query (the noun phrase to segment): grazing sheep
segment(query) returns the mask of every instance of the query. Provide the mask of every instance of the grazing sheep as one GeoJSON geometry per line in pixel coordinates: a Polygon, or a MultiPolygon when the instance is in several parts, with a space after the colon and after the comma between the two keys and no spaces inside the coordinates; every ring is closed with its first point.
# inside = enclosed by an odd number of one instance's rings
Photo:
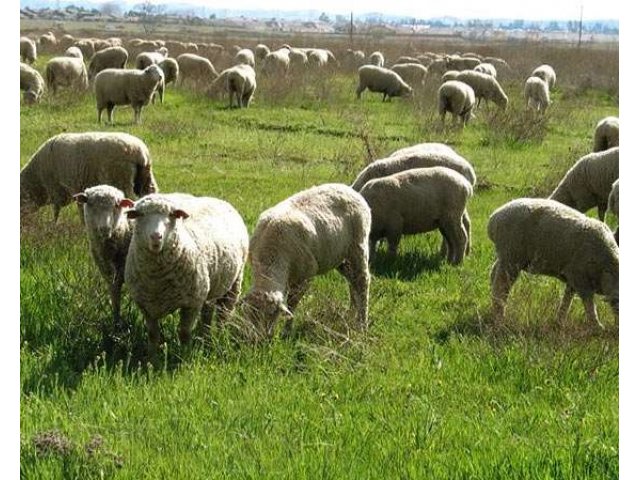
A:
{"type": "Polygon", "coordinates": [[[286,48],[280,48],[280,49],[273,51],[266,55],[262,67],[262,73],[266,75],[277,76],[283,76],[287,74],[290,64],[290,49],[286,48]]]}
{"type": "Polygon", "coordinates": [[[609,194],[613,184],[619,176],[619,147],[614,147],[602,152],[595,152],[581,157],[567,172],[549,198],[557,201],[584,213],[593,207],[598,207],[598,219],[604,220],[609,194]]]}
{"type": "Polygon", "coordinates": [[[395,174],[409,169],[442,166],[454,170],[464,176],[474,187],[476,183],[476,176],[472,165],[464,158],[447,145],[440,143],[421,143],[395,151],[387,157],[370,163],[357,176],[351,187],[358,192],[369,180],[395,174]]]}
{"type": "Polygon", "coordinates": [[[89,39],[80,39],[75,42],[74,45],[76,47],[82,52],[84,58],[90,59],[96,52],[93,40],[89,39]]]}
{"type": "Polygon", "coordinates": [[[20,54],[21,62],[31,64],[35,62],[37,58],[37,50],[35,41],[27,37],[20,37],[20,54]]]}
{"type": "Polygon", "coordinates": [[[45,85],[44,80],[37,70],[26,64],[20,62],[20,89],[24,91],[23,96],[23,100],[25,104],[33,104],[39,101],[44,91],[45,85]]]}
{"type": "Polygon", "coordinates": [[[53,204],[54,222],[58,218],[60,209],[71,202],[74,194],[96,185],[108,184],[123,191],[129,197],[145,195],[157,191],[157,185],[152,172],[152,161],[147,147],[141,139],[125,133],[95,132],[65,133],[54,136],[42,144],[20,172],[20,205],[21,213],[28,213],[48,204],[53,204]]]}
{"type": "Polygon", "coordinates": [[[65,34],[59,39],[58,44],[58,48],[63,51],[67,49],[72,46],[75,42],[76,41],[74,37],[69,34],[65,34]]]}
{"type": "Polygon", "coordinates": [[[57,45],[57,41],[55,35],[50,31],[40,36],[38,42],[41,51],[45,53],[53,53],[57,45]]]}
{"type": "Polygon", "coordinates": [[[508,102],[508,98],[504,91],[496,79],[492,76],[478,71],[470,70],[464,70],[459,72],[455,80],[463,82],[472,87],[477,101],[476,107],[479,107],[481,100],[491,101],[497,105],[503,110],[507,108],[508,102]]]}
{"type": "MultiPolygon", "coordinates": [[[[608,211],[612,214],[617,218],[619,223],[619,180],[616,180],[613,184],[608,200],[608,211]]],[[[619,243],[619,225],[614,232],[614,236],[618,245],[619,243]]]]}
{"type": "Polygon", "coordinates": [[[349,71],[355,71],[367,62],[365,54],[362,50],[357,50],[347,49],[344,57],[343,64],[345,68],[349,71]]]}
{"type": "Polygon", "coordinates": [[[511,68],[507,62],[504,59],[496,57],[484,57],[483,62],[491,64],[498,69],[503,68],[507,70],[510,70],[511,68]]]}
{"type": "Polygon", "coordinates": [[[418,63],[398,63],[391,67],[391,70],[397,73],[406,83],[415,88],[424,86],[428,73],[428,68],[418,63]]]}
{"type": "Polygon", "coordinates": [[[270,48],[263,44],[257,44],[255,48],[255,58],[258,62],[262,62],[266,56],[270,53],[270,48]]]}
{"type": "Polygon", "coordinates": [[[237,52],[233,59],[234,65],[243,64],[248,65],[255,69],[255,57],[253,51],[245,48],[237,52]]]}
{"type": "Polygon", "coordinates": [[[619,146],[619,118],[614,116],[610,116],[599,121],[594,132],[594,144],[593,151],[596,152],[606,150],[615,146],[619,146]]]}
{"type": "Polygon", "coordinates": [[[136,56],[134,64],[135,68],[139,70],[143,70],[149,66],[154,64],[158,64],[168,56],[158,51],[154,51],[152,52],[141,52],[136,56]]]}
{"type": "Polygon", "coordinates": [[[452,56],[446,56],[445,58],[446,70],[472,70],[482,62],[479,59],[471,57],[462,57],[454,55],[452,56]]]}
{"type": "Polygon", "coordinates": [[[87,90],[89,85],[87,71],[84,63],[81,58],[65,57],[55,57],[47,62],[45,69],[45,76],[47,87],[54,95],[59,87],[71,87],[78,88],[82,90],[87,90]]]}
{"type": "Polygon", "coordinates": [[[366,89],[372,92],[383,93],[383,102],[388,98],[399,96],[413,96],[413,89],[401,78],[399,74],[391,70],[371,65],[364,65],[358,69],[359,83],[356,92],[357,98],[360,99],[362,92],[366,89]]]}
{"type": "Polygon", "coordinates": [[[549,89],[547,82],[537,76],[533,76],[526,79],[524,90],[524,96],[527,104],[527,108],[533,108],[537,111],[542,111],[543,114],[551,103],[549,89]]]}
{"type": "Polygon", "coordinates": [[[603,294],[618,316],[618,299],[619,251],[612,233],[606,225],[554,200],[522,198],[507,203],[492,213],[488,225],[488,235],[495,246],[497,259],[491,271],[491,283],[494,315],[499,319],[503,319],[506,302],[511,288],[519,276],[520,271],[555,277],[566,283],[566,289],[558,313],[558,320],[563,321],[566,317],[573,297],[576,292],[582,299],[588,320],[600,324],[593,300],[594,294],[603,294]]]}
{"type": "Polygon", "coordinates": [[[243,64],[239,64],[224,70],[211,86],[212,90],[222,87],[229,93],[229,108],[233,108],[233,100],[235,96],[238,108],[248,107],[256,88],[256,77],[254,69],[249,65],[243,64]]]}
{"type": "Polygon", "coordinates": [[[186,53],[177,57],[177,62],[179,66],[179,71],[178,86],[182,86],[185,81],[190,81],[197,85],[200,84],[208,86],[218,77],[218,73],[215,69],[211,61],[204,57],[190,53],[186,53]]]}
{"type": "Polygon", "coordinates": [[[201,317],[201,326],[205,334],[210,325],[214,309],[217,313],[218,322],[223,325],[236,304],[241,288],[244,267],[248,251],[249,237],[243,219],[231,204],[219,199],[174,193],[149,195],[137,201],[132,210],[127,211],[127,218],[134,220],[133,233],[126,260],[125,279],[132,297],[143,313],[149,334],[150,345],[154,350],[161,342],[160,319],[180,308],[179,340],[183,345],[190,341],[192,328],[199,313],[201,317]]]}
{"type": "Polygon", "coordinates": [[[556,82],[556,74],[553,68],[549,65],[544,64],[534,69],[530,76],[538,77],[544,80],[548,85],[551,91],[554,87],[556,82]]]}
{"type": "Polygon", "coordinates": [[[64,52],[62,56],[83,59],[84,57],[82,52],[78,47],[74,46],[69,46],[64,52]]]}
{"type": "Polygon", "coordinates": [[[428,67],[429,75],[440,76],[451,70],[447,65],[446,59],[442,58],[437,58],[430,63],[428,67]]]}
{"type": "Polygon", "coordinates": [[[418,58],[410,56],[400,56],[396,61],[394,65],[411,63],[414,64],[418,64],[422,65],[422,63],[418,58]]]}
{"type": "Polygon", "coordinates": [[[374,51],[369,57],[369,65],[372,65],[380,68],[384,67],[385,60],[383,54],[379,51],[374,51]]]}
{"type": "Polygon", "coordinates": [[[124,281],[125,263],[132,233],[131,225],[123,210],[134,207],[134,202],[127,198],[122,191],[109,185],[98,185],[87,189],[73,196],[84,213],[84,218],[92,256],[103,278],[109,283],[113,321],[118,326],[121,322],[120,310],[122,288],[124,281]]]}
{"type": "Polygon", "coordinates": [[[306,71],[306,69],[309,63],[309,58],[307,53],[305,50],[297,48],[291,48],[289,51],[289,71],[294,74],[298,74],[306,71]]]}
{"type": "Polygon", "coordinates": [[[470,242],[471,224],[466,208],[467,203],[474,191],[467,178],[447,167],[432,167],[412,169],[368,181],[360,191],[371,209],[372,220],[369,241],[370,258],[374,256],[377,242],[383,238],[387,240],[390,254],[395,256],[402,235],[424,233],[438,229],[443,237],[443,251],[449,263],[456,265],[462,262],[470,242]]]}
{"type": "Polygon", "coordinates": [[[90,61],[88,70],[89,80],[93,80],[96,74],[105,69],[109,68],[124,69],[128,59],[128,53],[124,48],[117,46],[109,47],[96,52],[93,56],[90,61]]]}
{"type": "Polygon", "coordinates": [[[490,75],[495,78],[497,78],[497,72],[496,68],[493,64],[489,63],[481,63],[479,64],[472,69],[475,71],[477,71],[485,74],[490,75]]]}
{"type": "Polygon", "coordinates": [[[360,326],[363,330],[368,325],[368,298],[370,277],[368,267],[369,248],[368,239],[371,223],[370,209],[361,195],[344,184],[324,184],[299,192],[262,213],[259,218],[250,242],[250,258],[253,274],[253,285],[242,301],[245,312],[255,325],[262,328],[270,338],[273,334],[277,317],[282,313],[286,318],[284,336],[290,332],[295,308],[308,288],[313,277],[337,269],[349,282],[351,308],[356,310],[360,326]]]}
{"type": "Polygon", "coordinates": [[[329,67],[333,67],[337,66],[337,61],[334,55],[331,51],[327,49],[314,48],[308,50],[307,55],[309,64],[312,68],[319,69],[325,69],[329,67]]]}
{"type": "Polygon", "coordinates": [[[441,118],[442,125],[444,126],[446,113],[450,112],[454,119],[458,117],[463,128],[473,116],[473,110],[475,106],[476,100],[474,91],[472,87],[465,83],[457,80],[451,80],[443,83],[438,90],[438,111],[441,118]]]}
{"type": "Polygon", "coordinates": [[[98,115],[98,122],[100,123],[103,109],[107,109],[109,123],[113,123],[113,112],[116,105],[131,105],[134,111],[134,123],[139,124],[141,120],[141,113],[142,107],[148,105],[157,88],[162,86],[164,81],[163,71],[156,65],[151,65],[142,71],[133,69],[106,69],[97,74],[95,78],[95,90],[98,115]]]}
{"type": "Polygon", "coordinates": [[[441,80],[442,83],[452,80],[456,80],[459,75],[461,72],[457,70],[448,70],[442,75],[441,80]]]}

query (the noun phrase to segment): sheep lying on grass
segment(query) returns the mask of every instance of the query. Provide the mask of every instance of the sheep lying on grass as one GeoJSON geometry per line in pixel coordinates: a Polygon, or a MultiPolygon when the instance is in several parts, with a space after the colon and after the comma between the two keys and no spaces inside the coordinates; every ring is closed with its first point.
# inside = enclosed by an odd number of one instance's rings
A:
{"type": "Polygon", "coordinates": [[[619,252],[614,236],[606,225],[554,200],[521,198],[507,203],[492,213],[488,225],[488,235],[495,246],[497,258],[491,272],[491,283],[494,315],[499,319],[503,319],[506,302],[511,288],[522,271],[555,277],[566,283],[566,289],[558,313],[558,320],[563,321],[566,317],[573,297],[576,292],[582,299],[588,320],[600,324],[593,300],[594,294],[602,294],[618,315],[618,298],[619,252]]]}

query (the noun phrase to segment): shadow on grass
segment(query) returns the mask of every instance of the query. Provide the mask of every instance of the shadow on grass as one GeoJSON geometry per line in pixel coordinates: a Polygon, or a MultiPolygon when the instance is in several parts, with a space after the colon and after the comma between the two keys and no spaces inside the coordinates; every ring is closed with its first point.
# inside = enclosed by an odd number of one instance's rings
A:
{"type": "Polygon", "coordinates": [[[439,271],[444,262],[445,263],[438,250],[428,254],[422,251],[417,250],[400,252],[395,257],[391,256],[388,252],[378,249],[373,262],[370,266],[371,273],[377,276],[388,278],[399,279],[406,281],[412,281],[425,271],[439,271]]]}

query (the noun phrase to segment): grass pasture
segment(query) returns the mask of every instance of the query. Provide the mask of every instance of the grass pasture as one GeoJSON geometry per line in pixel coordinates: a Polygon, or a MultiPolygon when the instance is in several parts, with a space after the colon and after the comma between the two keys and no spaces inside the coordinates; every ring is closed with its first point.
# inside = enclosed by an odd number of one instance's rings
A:
{"type": "MultiPolygon", "coordinates": [[[[447,142],[474,165],[479,181],[470,205],[473,236],[472,254],[457,268],[439,259],[440,236],[436,232],[403,238],[396,260],[380,254],[371,268],[370,330],[366,336],[352,328],[346,283],[337,272],[316,279],[296,312],[293,338],[256,346],[238,340],[233,325],[214,332],[212,345],[179,348],[175,314],[162,321],[168,345],[162,356],[150,359],[145,355],[146,333],[140,312],[125,293],[122,310],[131,330],[106,349],[104,339],[113,333],[107,289],[90,257],[87,240],[73,205],[64,209],[56,226],[48,207],[20,223],[20,409],[21,478],[209,479],[213,478],[444,479],[609,479],[618,477],[618,325],[609,307],[598,298],[597,308],[606,329],[586,323],[581,301],[575,300],[566,323],[557,324],[553,318],[563,290],[556,280],[523,275],[511,293],[505,323],[496,323],[490,314],[489,273],[495,256],[485,228],[492,210],[518,196],[547,196],[571,163],[591,149],[593,127],[601,117],[618,114],[618,50],[520,45],[490,48],[514,66],[501,84],[511,100],[506,113],[484,105],[464,131],[440,126],[435,106],[436,80],[417,91],[414,99],[381,103],[381,95],[365,92],[360,102],[355,99],[356,74],[344,73],[283,83],[259,79],[254,103],[246,110],[226,109],[227,101],[207,98],[193,91],[168,87],[164,104],[143,108],[141,125],[132,125],[132,110],[116,107],[114,126],[97,125],[93,95],[66,92],[20,111],[20,166],[47,138],[64,131],[124,131],[143,138],[152,153],[159,189],[220,197],[235,205],[252,231],[260,212],[296,192],[324,182],[350,182],[369,161],[416,142],[447,142]],[[543,119],[524,109],[521,86],[529,72],[542,62],[557,66],[558,82],[548,114],[543,119]]],[[[246,269],[243,291],[251,284],[251,268],[246,269]]],[[[42,55],[35,66],[43,72],[47,57],[42,55]]],[[[476,51],[471,43],[459,51],[476,51]]]]}

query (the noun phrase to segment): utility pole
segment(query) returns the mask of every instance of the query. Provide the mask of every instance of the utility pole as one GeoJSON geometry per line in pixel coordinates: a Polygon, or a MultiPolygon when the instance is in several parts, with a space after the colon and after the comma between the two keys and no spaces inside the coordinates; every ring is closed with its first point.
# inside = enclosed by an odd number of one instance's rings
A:
{"type": "Polygon", "coordinates": [[[579,25],[578,47],[579,49],[581,46],[582,33],[583,19],[583,14],[584,6],[585,5],[581,4],[581,9],[579,25]]]}
{"type": "Polygon", "coordinates": [[[354,29],[353,16],[353,11],[351,11],[350,16],[350,26],[349,33],[350,43],[350,47],[353,47],[353,33],[354,29]]]}

